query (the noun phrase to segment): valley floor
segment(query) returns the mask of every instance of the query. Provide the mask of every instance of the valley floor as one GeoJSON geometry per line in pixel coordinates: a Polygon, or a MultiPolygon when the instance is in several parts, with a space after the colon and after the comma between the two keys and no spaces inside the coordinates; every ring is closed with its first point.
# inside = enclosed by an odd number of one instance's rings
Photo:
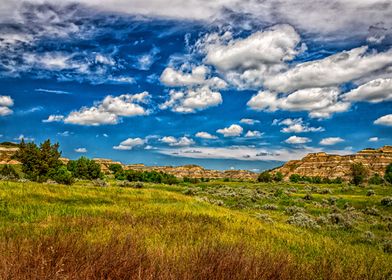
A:
{"type": "Polygon", "coordinates": [[[261,184],[232,182],[212,182],[196,184],[167,185],[145,184],[139,189],[112,181],[108,187],[95,186],[90,182],[79,181],[73,186],[2,181],[0,185],[0,279],[392,279],[392,203],[386,198],[392,196],[392,186],[355,187],[344,185],[261,184]]]}

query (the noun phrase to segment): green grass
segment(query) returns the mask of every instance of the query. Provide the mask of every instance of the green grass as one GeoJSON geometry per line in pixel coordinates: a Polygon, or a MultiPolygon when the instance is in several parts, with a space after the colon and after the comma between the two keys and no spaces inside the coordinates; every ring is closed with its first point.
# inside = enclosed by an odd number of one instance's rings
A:
{"type": "MultiPolygon", "coordinates": [[[[275,277],[270,275],[265,279],[285,279],[291,277],[309,279],[392,279],[392,254],[385,252],[385,244],[391,240],[392,207],[384,207],[379,203],[382,197],[391,195],[392,187],[372,186],[376,196],[366,197],[367,188],[332,185],[319,185],[315,188],[284,183],[278,184],[259,184],[232,182],[212,182],[193,185],[185,184],[171,186],[145,183],[143,189],[121,188],[112,180],[109,187],[95,187],[89,182],[79,182],[72,186],[31,183],[0,182],[0,260],[0,279],[22,279],[30,274],[21,268],[15,273],[16,262],[33,267],[33,261],[32,252],[38,252],[47,263],[47,251],[41,252],[43,244],[50,243],[52,248],[67,248],[67,252],[75,250],[71,258],[89,263],[79,251],[100,250],[102,244],[112,244],[114,239],[121,243],[131,238],[159,263],[149,266],[148,271],[165,268],[165,274],[160,270],[161,279],[187,278],[185,273],[193,273],[188,279],[207,279],[216,274],[216,279],[226,279],[217,267],[206,274],[200,274],[200,263],[207,267],[217,263],[217,259],[246,263],[247,268],[255,266],[259,274],[261,265],[274,272],[274,264],[284,261],[288,268],[275,277]],[[285,210],[290,206],[302,207],[305,214],[318,223],[316,228],[306,228],[286,223],[290,216],[285,210]],[[320,221],[332,213],[338,213],[350,221],[350,226],[320,221]],[[366,214],[366,207],[376,207],[378,216],[366,214]],[[209,261],[201,260],[200,255],[203,250],[213,250],[207,254],[209,261]],[[79,243],[71,248],[66,247],[70,236],[79,243]],[[277,210],[264,210],[266,204],[276,205],[277,210]],[[234,260],[225,258],[228,249],[231,253],[226,256],[240,256],[234,260]],[[312,200],[304,200],[305,194],[311,194],[312,200]],[[20,255],[17,261],[12,258],[16,251],[20,255]],[[243,248],[244,257],[234,248],[243,248]],[[375,235],[369,238],[366,234],[369,230],[375,235]],[[325,188],[330,189],[330,193],[322,194],[325,188]],[[330,202],[332,196],[336,199],[334,204],[330,202]],[[265,219],[265,214],[269,215],[269,220],[265,219]]],[[[264,279],[252,270],[252,274],[238,274],[238,279],[264,279]]],[[[71,278],[70,270],[65,269],[58,279],[71,278]]],[[[113,244],[112,253],[122,251],[113,244]]],[[[238,267],[238,273],[245,271],[238,267]]]]}

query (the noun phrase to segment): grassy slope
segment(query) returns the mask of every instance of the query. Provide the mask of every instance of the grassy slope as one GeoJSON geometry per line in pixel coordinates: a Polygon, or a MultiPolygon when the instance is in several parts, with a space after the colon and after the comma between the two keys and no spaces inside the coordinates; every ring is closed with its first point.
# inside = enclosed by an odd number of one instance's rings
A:
{"type": "Polygon", "coordinates": [[[392,271],[392,257],[376,248],[362,243],[347,243],[345,239],[334,238],[331,234],[326,234],[289,225],[281,221],[272,224],[263,222],[255,218],[251,208],[239,210],[212,205],[182,194],[183,187],[166,187],[151,185],[141,190],[114,187],[102,188],[81,184],[70,187],[44,184],[0,182],[0,279],[108,279],[300,279],[390,279],[392,271]]]}

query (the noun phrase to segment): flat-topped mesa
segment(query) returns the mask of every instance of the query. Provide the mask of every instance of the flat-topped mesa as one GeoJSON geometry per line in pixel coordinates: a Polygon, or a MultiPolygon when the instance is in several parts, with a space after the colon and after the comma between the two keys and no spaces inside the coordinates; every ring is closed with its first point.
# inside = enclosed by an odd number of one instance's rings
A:
{"type": "Polygon", "coordinates": [[[272,173],[281,172],[287,180],[292,174],[298,174],[302,176],[317,177],[333,179],[339,177],[346,181],[351,180],[352,173],[351,168],[352,164],[357,163],[361,163],[369,170],[369,177],[377,173],[383,176],[386,168],[392,161],[392,146],[385,146],[378,149],[367,148],[362,150],[355,154],[347,155],[331,155],[324,152],[314,153],[309,154],[300,160],[293,160],[288,162],[282,166],[273,170],[272,173]]]}

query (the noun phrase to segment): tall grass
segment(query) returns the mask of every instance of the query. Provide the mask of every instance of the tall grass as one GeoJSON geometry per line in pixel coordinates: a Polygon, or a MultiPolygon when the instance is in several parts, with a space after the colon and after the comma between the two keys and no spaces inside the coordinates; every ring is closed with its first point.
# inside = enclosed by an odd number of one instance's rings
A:
{"type": "Polygon", "coordinates": [[[0,185],[0,279],[284,279],[390,279],[392,272],[392,257],[364,244],[347,244],[315,232],[282,223],[268,224],[260,221],[244,212],[211,205],[181,194],[157,189],[126,189],[115,187],[102,188],[83,185],[70,187],[35,183],[2,183],[0,185]]]}

